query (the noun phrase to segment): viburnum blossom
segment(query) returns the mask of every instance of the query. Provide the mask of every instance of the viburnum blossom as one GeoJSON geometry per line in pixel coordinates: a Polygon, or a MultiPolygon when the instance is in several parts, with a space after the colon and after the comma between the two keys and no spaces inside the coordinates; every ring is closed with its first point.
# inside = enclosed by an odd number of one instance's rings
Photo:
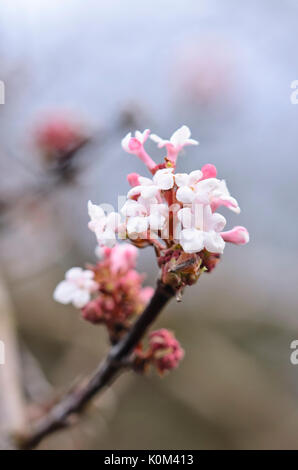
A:
{"type": "Polygon", "coordinates": [[[65,280],[59,283],[56,288],[53,295],[55,300],[61,303],[66,304],[71,303],[77,308],[81,308],[85,306],[89,301],[92,293],[98,289],[98,285],[94,278],[94,272],[90,270],[84,270],[79,267],[74,267],[67,271],[65,275],[65,280]]]}
{"type": "MultiPolygon", "coordinates": [[[[199,144],[192,138],[188,126],[181,126],[168,141],[152,135],[147,128],[144,132],[136,131],[134,138],[129,132],[122,141],[122,147],[128,153],[137,155],[145,164],[151,173],[150,178],[134,173],[129,174],[127,178],[131,187],[127,193],[126,200],[119,212],[107,212],[100,206],[88,201],[89,229],[95,233],[99,245],[96,250],[99,260],[94,266],[88,265],[87,272],[75,267],[66,274],[66,280],[59,284],[54,294],[55,299],[64,303],[73,302],[75,306],[81,307],[83,317],[90,322],[103,324],[107,327],[111,342],[116,344],[125,332],[130,331],[135,317],[141,313],[153,294],[152,288],[142,286],[144,277],[135,270],[138,248],[152,246],[155,251],[160,272],[159,282],[180,300],[185,287],[195,284],[203,272],[211,272],[216,266],[224,250],[226,242],[242,245],[249,241],[248,230],[240,225],[224,232],[227,222],[224,216],[217,212],[223,205],[238,214],[240,210],[237,200],[231,196],[225,181],[217,177],[217,170],[213,164],[207,164],[189,173],[176,173],[177,157],[184,146],[199,144]],[[163,163],[157,165],[144,149],[144,145],[149,137],[157,143],[159,148],[167,148],[167,153],[163,163]],[[129,242],[118,244],[117,239],[129,242]]],[[[147,349],[143,340],[135,345],[131,360],[132,367],[137,371],[143,372],[149,363],[154,364],[161,373],[176,367],[184,354],[179,343],[168,330],[162,329],[150,334],[147,349]]]]}
{"type": "MultiPolygon", "coordinates": [[[[176,158],[180,150],[186,145],[196,144],[198,142],[190,138],[190,131],[187,126],[181,126],[168,141],[161,139],[147,130],[142,133],[137,131],[133,139],[130,132],[122,141],[122,145],[125,150],[138,155],[144,155],[144,144],[149,136],[158,143],[158,148],[166,147],[168,152],[164,164],[154,165],[148,165],[148,158],[145,162],[153,176],[151,178],[142,176],[135,173],[128,175],[128,180],[132,187],[127,194],[127,200],[120,211],[122,218],[121,223],[119,214],[113,213],[108,216],[104,214],[103,210],[89,204],[89,213],[91,220],[88,227],[96,233],[99,243],[110,245],[115,243],[117,234],[123,238],[131,241],[135,246],[140,247],[151,245],[157,250],[160,256],[159,265],[165,269],[160,260],[169,258],[164,256],[165,250],[170,250],[173,259],[180,259],[181,254],[197,254],[199,258],[200,270],[194,269],[197,278],[204,269],[209,271],[211,266],[209,253],[213,255],[220,255],[224,252],[225,242],[229,242],[240,245],[248,242],[249,238],[247,230],[242,226],[230,231],[223,232],[226,222],[224,216],[216,212],[222,205],[237,213],[241,212],[236,199],[230,195],[225,181],[217,178],[217,171],[214,165],[210,164],[203,165],[201,169],[195,170],[190,173],[176,173],[176,158]],[[204,264],[208,258],[208,266],[204,264]]],[[[183,275],[183,269],[180,273],[180,281],[181,287],[193,282],[188,275],[183,275]]]]}
{"type": "Polygon", "coordinates": [[[150,134],[150,130],[146,128],[146,130],[142,132],[138,131],[135,132],[135,137],[132,136],[130,131],[122,140],[122,146],[125,151],[129,153],[137,155],[145,164],[151,172],[156,166],[156,164],[147,153],[144,148],[144,144],[148,138],[150,134]]]}
{"type": "Polygon", "coordinates": [[[240,226],[235,226],[232,230],[220,233],[222,237],[225,241],[240,245],[243,245],[249,242],[249,235],[247,231],[244,227],[240,226]]]}
{"type": "Polygon", "coordinates": [[[89,229],[95,233],[98,240],[100,244],[111,247],[115,245],[116,241],[116,237],[115,233],[118,228],[120,220],[120,215],[114,212],[109,213],[111,214],[106,215],[103,209],[99,206],[94,204],[90,201],[88,201],[88,213],[91,220],[88,225],[89,229]]]}
{"type": "Polygon", "coordinates": [[[155,134],[151,134],[150,137],[153,141],[157,143],[159,148],[166,147],[168,153],[167,156],[169,160],[173,163],[175,163],[178,155],[181,150],[182,150],[184,146],[193,145],[197,145],[200,143],[195,140],[190,138],[191,134],[190,129],[184,125],[173,133],[169,140],[166,140],[161,138],[155,134]]]}
{"type": "Polygon", "coordinates": [[[220,214],[216,213],[212,213],[210,205],[205,205],[203,209],[202,217],[196,216],[190,208],[184,208],[178,211],[178,217],[184,228],[181,232],[180,241],[183,250],[187,253],[194,253],[199,252],[205,248],[208,251],[212,253],[223,253],[225,243],[220,233],[226,224],[226,219],[220,214]]]}

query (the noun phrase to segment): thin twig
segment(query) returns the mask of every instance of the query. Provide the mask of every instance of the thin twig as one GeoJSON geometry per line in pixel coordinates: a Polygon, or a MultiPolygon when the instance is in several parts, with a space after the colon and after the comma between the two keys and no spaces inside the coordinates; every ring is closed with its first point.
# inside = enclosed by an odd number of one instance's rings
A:
{"type": "Polygon", "coordinates": [[[25,392],[31,402],[33,402],[37,405],[43,403],[49,396],[53,394],[53,388],[48,381],[45,376],[36,358],[24,342],[21,342],[21,361],[22,369],[21,374],[25,392]]]}
{"type": "Polygon", "coordinates": [[[165,285],[159,281],[153,296],[150,302],[142,314],[121,341],[112,347],[108,355],[93,374],[89,380],[74,388],[67,394],[42,418],[38,422],[33,423],[31,431],[26,435],[19,439],[19,444],[22,449],[32,449],[46,436],[58,430],[68,426],[72,423],[71,417],[81,412],[90,400],[101,390],[106,386],[125,368],[126,360],[140,341],[147,329],[153,322],[170,299],[175,295],[175,291],[169,286],[165,285]]]}

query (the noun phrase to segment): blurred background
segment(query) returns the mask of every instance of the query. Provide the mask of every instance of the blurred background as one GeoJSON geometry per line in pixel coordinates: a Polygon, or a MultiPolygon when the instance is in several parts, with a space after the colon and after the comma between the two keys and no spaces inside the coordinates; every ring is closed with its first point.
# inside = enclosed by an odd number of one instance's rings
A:
{"type": "MultiPolygon", "coordinates": [[[[173,329],[187,353],[178,370],[161,379],[155,374],[143,377],[125,373],[109,390],[99,397],[83,419],[73,429],[58,433],[42,441],[41,449],[298,449],[298,367],[290,363],[290,343],[298,337],[297,294],[297,182],[298,106],[291,104],[291,81],[298,79],[298,60],[296,54],[298,4],[295,0],[273,1],[200,0],[139,2],[135,0],[111,1],[9,0],[0,4],[0,78],[5,84],[5,105],[0,105],[0,259],[2,299],[2,315],[14,316],[21,348],[22,368],[27,396],[33,401],[42,401],[56,390],[62,391],[77,378],[92,371],[109,347],[104,329],[85,323],[75,309],[57,304],[51,299],[54,288],[70,267],[94,261],[95,237],[87,228],[86,200],[117,204],[117,194],[125,195],[128,188],[126,173],[136,171],[146,175],[141,163],[121,149],[120,140],[129,130],[149,128],[161,137],[168,137],[184,123],[191,128],[193,138],[200,140],[200,147],[189,147],[179,161],[179,171],[189,171],[213,162],[243,209],[239,216],[223,211],[230,225],[245,225],[251,233],[251,243],[244,247],[227,246],[222,261],[212,274],[203,276],[197,285],[185,292],[182,304],[170,303],[157,325],[173,329]],[[39,134],[44,123],[61,119],[70,122],[71,145],[66,159],[57,161],[39,134]]],[[[140,253],[138,269],[147,274],[147,285],[154,285],[157,274],[155,260],[149,248],[140,253]]],[[[164,156],[153,143],[147,144],[154,159],[164,156]]]]}

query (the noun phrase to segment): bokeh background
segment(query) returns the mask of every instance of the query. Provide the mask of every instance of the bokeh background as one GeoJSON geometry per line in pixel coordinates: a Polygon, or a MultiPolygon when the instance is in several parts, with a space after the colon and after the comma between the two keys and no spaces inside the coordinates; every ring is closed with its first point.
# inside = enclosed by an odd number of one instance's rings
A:
{"type": "MultiPolygon", "coordinates": [[[[10,299],[26,364],[23,369],[36,375],[25,383],[30,398],[38,400],[52,393],[51,387],[61,391],[78,377],[91,371],[109,348],[104,330],[83,322],[75,309],[56,304],[52,299],[52,291],[69,267],[94,261],[95,237],[87,228],[86,200],[116,204],[118,195],[127,193],[126,174],[133,171],[144,173],[141,163],[121,149],[120,140],[129,130],[149,128],[164,138],[186,123],[201,146],[188,149],[178,162],[180,171],[190,171],[210,162],[215,164],[242,208],[241,215],[226,213],[230,225],[245,225],[251,233],[251,243],[244,247],[227,246],[222,262],[212,274],[203,276],[196,286],[186,291],[182,304],[171,303],[159,320],[158,325],[173,329],[187,353],[179,369],[162,379],[155,375],[141,377],[130,374],[123,375],[95,404],[77,426],[46,439],[39,447],[45,449],[263,449],[298,448],[298,367],[290,363],[290,343],[298,337],[297,292],[297,187],[298,107],[291,103],[291,81],[298,79],[298,60],[296,55],[298,3],[294,0],[255,1],[217,0],[107,1],[12,0],[0,2],[0,78],[6,84],[6,103],[0,106],[0,265],[3,288],[10,299]],[[34,131],[44,115],[53,112],[70,114],[83,123],[92,139],[77,153],[72,176],[58,181],[45,163],[34,141],[34,131]],[[37,360],[47,379],[37,370],[37,360]]],[[[153,253],[148,249],[140,254],[138,269],[147,274],[147,284],[154,286],[157,270],[153,253]]],[[[148,147],[155,158],[162,158],[162,153],[149,143],[148,147]]]]}

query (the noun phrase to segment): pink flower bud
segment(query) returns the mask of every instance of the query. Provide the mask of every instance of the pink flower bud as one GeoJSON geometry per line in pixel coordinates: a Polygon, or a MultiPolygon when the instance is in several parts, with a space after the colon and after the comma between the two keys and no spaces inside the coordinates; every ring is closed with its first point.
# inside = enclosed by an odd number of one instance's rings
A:
{"type": "Polygon", "coordinates": [[[130,244],[122,243],[124,244],[115,245],[111,251],[110,255],[111,269],[114,273],[119,271],[126,272],[135,267],[138,254],[138,251],[136,247],[130,244]]]}
{"type": "Polygon", "coordinates": [[[121,143],[124,150],[129,153],[137,155],[143,162],[152,173],[155,167],[156,167],[156,163],[152,159],[147,153],[144,148],[144,144],[148,138],[150,134],[150,130],[146,129],[143,133],[139,131],[135,131],[135,137],[132,137],[131,132],[130,132],[123,138],[121,143]]]}
{"type": "Polygon", "coordinates": [[[181,347],[180,344],[169,330],[165,329],[161,329],[151,333],[149,337],[149,344],[152,356],[153,361],[158,369],[160,373],[176,368],[184,356],[184,351],[181,347]]]}
{"type": "Polygon", "coordinates": [[[128,149],[129,147],[130,152],[134,153],[139,151],[142,147],[143,144],[137,139],[135,138],[131,138],[128,144],[128,149]]]}
{"type": "Polygon", "coordinates": [[[89,302],[82,310],[82,315],[84,319],[90,322],[95,324],[97,323],[101,323],[104,319],[104,313],[102,307],[101,297],[97,297],[97,298],[89,302]]]}
{"type": "Polygon", "coordinates": [[[127,175],[127,179],[130,185],[130,186],[134,187],[140,185],[139,178],[140,175],[136,173],[131,173],[127,175]]]}
{"type": "Polygon", "coordinates": [[[232,230],[220,233],[224,241],[233,243],[238,245],[242,245],[248,243],[249,241],[249,234],[246,228],[241,226],[237,226],[232,229],[232,230]]]}
{"type": "Polygon", "coordinates": [[[201,169],[201,170],[203,174],[202,180],[210,178],[216,178],[217,174],[217,171],[216,167],[212,164],[205,164],[201,169]]]}

